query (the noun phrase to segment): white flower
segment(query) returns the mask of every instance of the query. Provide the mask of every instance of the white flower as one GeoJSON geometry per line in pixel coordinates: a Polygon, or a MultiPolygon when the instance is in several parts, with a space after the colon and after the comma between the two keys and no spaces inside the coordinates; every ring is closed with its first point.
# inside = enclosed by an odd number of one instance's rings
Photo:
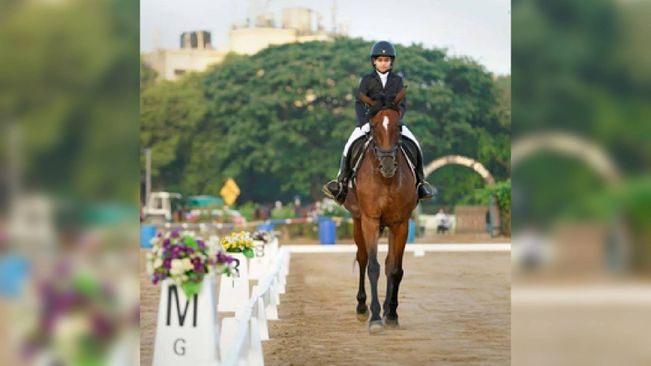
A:
{"type": "Polygon", "coordinates": [[[156,268],[158,268],[162,266],[163,264],[163,262],[161,258],[156,258],[153,263],[153,267],[156,268]]]}
{"type": "Polygon", "coordinates": [[[190,270],[194,268],[194,267],[190,259],[191,258],[186,258],[182,259],[182,260],[184,268],[184,272],[188,270],[190,270]]]}
{"type": "Polygon", "coordinates": [[[69,314],[58,318],[54,323],[53,332],[53,348],[57,354],[66,360],[72,360],[81,353],[82,344],[78,341],[91,334],[92,330],[90,321],[90,317],[84,314],[69,314]]]}
{"type": "Polygon", "coordinates": [[[183,261],[179,259],[173,259],[171,262],[171,266],[170,273],[172,276],[176,276],[180,275],[185,272],[185,266],[183,261]]]}

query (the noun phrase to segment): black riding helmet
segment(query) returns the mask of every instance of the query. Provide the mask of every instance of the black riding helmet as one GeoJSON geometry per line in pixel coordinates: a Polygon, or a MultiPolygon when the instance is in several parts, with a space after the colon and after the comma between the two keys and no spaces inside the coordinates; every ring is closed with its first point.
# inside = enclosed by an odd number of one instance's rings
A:
{"type": "Polygon", "coordinates": [[[390,42],[386,41],[378,41],[372,46],[371,50],[371,54],[370,56],[372,65],[373,65],[373,61],[376,57],[381,56],[389,56],[392,61],[392,67],[395,57],[395,48],[390,42]]]}

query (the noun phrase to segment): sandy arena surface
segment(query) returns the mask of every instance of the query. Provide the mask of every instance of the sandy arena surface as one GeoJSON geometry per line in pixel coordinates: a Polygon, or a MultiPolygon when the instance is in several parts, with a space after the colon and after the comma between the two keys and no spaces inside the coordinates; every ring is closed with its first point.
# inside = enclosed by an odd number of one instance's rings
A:
{"type": "MultiPolygon", "coordinates": [[[[270,365],[421,365],[444,364],[471,365],[508,365],[510,361],[510,254],[505,252],[447,253],[431,252],[420,258],[406,252],[403,266],[405,273],[400,290],[398,311],[401,327],[397,330],[386,329],[380,335],[368,335],[367,324],[356,321],[355,313],[358,272],[357,264],[353,269],[354,254],[292,254],[286,292],[281,298],[279,309],[280,320],[270,322],[270,340],[263,343],[265,364],[270,365]]],[[[159,289],[151,285],[144,270],[144,258],[146,251],[141,250],[141,364],[150,366],[153,350],[159,289]]],[[[383,268],[378,288],[381,304],[386,291],[383,268]]],[[[383,267],[385,253],[380,252],[380,261],[383,267]]],[[[370,304],[370,289],[367,281],[367,292],[370,304]]]]}

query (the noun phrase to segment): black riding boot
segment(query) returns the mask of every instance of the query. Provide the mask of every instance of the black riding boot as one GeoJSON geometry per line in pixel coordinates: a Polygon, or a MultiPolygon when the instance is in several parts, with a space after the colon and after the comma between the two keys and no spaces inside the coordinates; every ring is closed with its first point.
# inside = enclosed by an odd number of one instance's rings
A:
{"type": "Polygon", "coordinates": [[[345,202],[347,192],[348,188],[348,182],[350,178],[351,173],[351,169],[349,165],[349,160],[348,156],[343,156],[341,157],[339,174],[336,180],[332,180],[325,184],[322,189],[323,193],[328,197],[334,200],[341,205],[345,202]]]}
{"type": "Polygon", "coordinates": [[[419,200],[427,200],[432,199],[435,193],[435,189],[425,180],[424,173],[422,152],[416,147],[417,155],[415,171],[417,180],[417,191],[419,200]]]}

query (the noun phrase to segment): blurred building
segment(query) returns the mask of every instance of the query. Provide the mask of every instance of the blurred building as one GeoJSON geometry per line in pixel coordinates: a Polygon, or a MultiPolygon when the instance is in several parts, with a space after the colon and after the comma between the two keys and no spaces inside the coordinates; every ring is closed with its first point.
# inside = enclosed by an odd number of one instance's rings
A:
{"type": "Polygon", "coordinates": [[[151,52],[142,54],[142,58],[143,62],[153,68],[158,74],[159,79],[173,80],[180,76],[192,71],[204,71],[209,65],[221,62],[225,56],[225,52],[214,49],[211,43],[211,32],[203,31],[185,32],[180,35],[180,48],[176,49],[157,49],[151,52]]]}
{"type": "Polygon", "coordinates": [[[273,16],[268,13],[258,15],[253,23],[234,27],[229,33],[229,42],[223,47],[216,48],[212,45],[210,31],[185,32],[180,36],[180,49],[159,49],[142,54],[143,62],[153,68],[159,75],[159,79],[173,80],[188,72],[205,70],[208,66],[219,63],[223,60],[225,55],[230,52],[247,55],[252,55],[272,45],[277,45],[300,42],[321,41],[328,41],[334,39],[334,34],[324,30],[320,23],[320,16],[308,8],[296,7],[282,9],[282,23],[280,27],[275,26],[273,16]],[[316,21],[312,20],[316,15],[316,21]]]}

